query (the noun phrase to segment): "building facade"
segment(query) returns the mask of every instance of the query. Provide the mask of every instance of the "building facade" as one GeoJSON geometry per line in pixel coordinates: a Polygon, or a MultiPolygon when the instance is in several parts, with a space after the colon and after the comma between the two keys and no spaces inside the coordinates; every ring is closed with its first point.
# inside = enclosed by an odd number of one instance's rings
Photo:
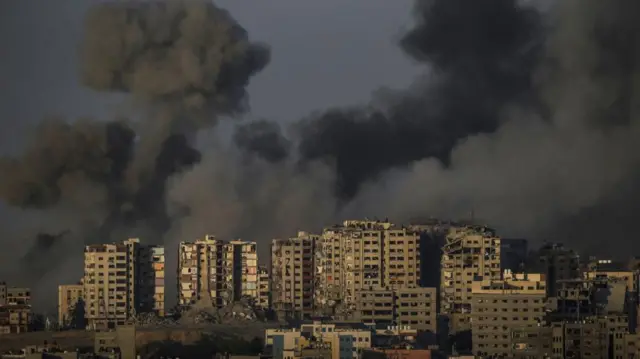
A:
{"type": "Polygon", "coordinates": [[[441,313],[447,316],[449,320],[449,330],[451,334],[470,330],[471,300],[474,279],[497,280],[501,279],[501,238],[498,237],[493,229],[487,227],[468,225],[470,226],[451,227],[446,239],[441,262],[441,287],[440,291],[441,301],[440,307],[441,313]]]}
{"type": "Polygon", "coordinates": [[[420,233],[409,228],[394,226],[391,222],[350,220],[344,221],[342,225],[325,228],[317,249],[316,258],[317,273],[315,290],[317,307],[323,310],[321,314],[336,315],[347,318],[356,314],[361,291],[388,289],[416,288],[420,286],[421,271],[420,250],[420,233]]]}
{"type": "Polygon", "coordinates": [[[358,303],[357,319],[366,323],[387,323],[394,326],[409,327],[416,330],[436,333],[437,325],[437,316],[436,303],[437,299],[436,288],[407,288],[398,290],[384,289],[361,291],[358,303]]]}
{"type": "Polygon", "coordinates": [[[546,282],[543,274],[515,274],[507,270],[502,280],[489,280],[473,281],[472,286],[472,297],[471,320],[473,353],[477,355],[499,357],[512,357],[511,332],[523,328],[539,328],[543,321],[546,291],[546,282]]]}
{"type": "Polygon", "coordinates": [[[93,245],[86,246],[84,254],[84,268],[83,287],[85,306],[85,314],[89,327],[95,330],[100,330],[122,325],[138,313],[153,312],[159,315],[164,315],[164,253],[162,247],[142,244],[139,239],[133,238],[120,243],[93,245]]]}
{"type": "Polygon", "coordinates": [[[62,328],[66,328],[74,326],[76,320],[78,316],[82,316],[82,321],[84,321],[84,302],[83,298],[84,289],[83,284],[73,284],[69,285],[60,285],[58,288],[58,325],[62,328]],[[82,308],[78,307],[79,304],[82,308]]]}
{"type": "Polygon", "coordinates": [[[258,297],[258,272],[256,243],[238,240],[227,242],[208,234],[202,239],[191,242],[181,242],[179,249],[178,282],[178,303],[182,306],[190,306],[202,299],[210,300],[213,306],[220,308],[228,305],[243,298],[250,298],[255,301],[258,297]]]}
{"type": "Polygon", "coordinates": [[[300,318],[312,315],[315,309],[314,302],[315,259],[314,255],[319,236],[304,232],[299,232],[297,237],[288,239],[273,239],[271,250],[271,272],[272,306],[279,318],[292,317],[300,318]]]}
{"type": "Polygon", "coordinates": [[[271,294],[271,280],[268,268],[264,266],[260,266],[258,269],[258,294],[257,305],[264,310],[271,308],[270,302],[271,294]]]}

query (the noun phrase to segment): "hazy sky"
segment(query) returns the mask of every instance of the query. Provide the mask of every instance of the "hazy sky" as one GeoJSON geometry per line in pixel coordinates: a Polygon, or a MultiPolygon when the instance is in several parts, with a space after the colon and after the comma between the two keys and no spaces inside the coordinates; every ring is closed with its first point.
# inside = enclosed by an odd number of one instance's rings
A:
{"type": "MultiPolygon", "coordinates": [[[[265,42],[272,46],[272,63],[260,74],[254,78],[249,88],[253,116],[289,120],[305,115],[311,111],[334,105],[349,105],[367,101],[372,91],[382,86],[403,87],[410,83],[419,70],[397,47],[395,43],[401,32],[411,24],[411,0],[329,0],[321,1],[287,0],[254,1],[242,0],[219,0],[217,4],[228,9],[232,14],[249,32],[253,39],[265,42]]],[[[83,14],[92,1],[80,0],[5,0],[0,2],[0,41],[3,45],[0,67],[1,90],[0,107],[3,129],[0,133],[0,151],[14,150],[20,147],[25,129],[44,116],[56,115],[74,118],[88,115],[106,118],[118,110],[116,101],[103,94],[96,95],[78,85],[76,51],[82,35],[83,14]]]]}

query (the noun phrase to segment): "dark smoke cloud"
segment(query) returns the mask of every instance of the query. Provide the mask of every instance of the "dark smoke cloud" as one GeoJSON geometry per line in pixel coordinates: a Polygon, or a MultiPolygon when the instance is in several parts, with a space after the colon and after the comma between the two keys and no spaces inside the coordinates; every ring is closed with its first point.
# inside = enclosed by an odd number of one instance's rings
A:
{"type": "Polygon", "coordinates": [[[249,155],[255,155],[269,162],[280,162],[288,157],[291,145],[290,141],[282,134],[280,125],[274,122],[270,122],[265,120],[259,120],[238,126],[234,134],[234,142],[237,147],[249,155]]]}
{"type": "MultiPolygon", "coordinates": [[[[124,1],[119,3],[111,2],[94,6],[86,18],[86,33],[83,45],[83,80],[86,85],[97,90],[127,92],[155,104],[168,103],[179,106],[180,110],[213,110],[217,113],[236,113],[247,108],[245,88],[251,76],[264,68],[269,61],[270,55],[268,48],[249,42],[247,32],[232,19],[228,13],[205,1],[124,1]]],[[[215,119],[210,112],[204,118],[208,120],[215,119]]]]}
{"type": "MultiPolygon", "coordinates": [[[[499,228],[506,234],[565,241],[582,249],[601,240],[608,227],[615,227],[625,216],[611,208],[634,208],[620,202],[638,202],[627,184],[637,182],[640,130],[638,123],[637,72],[638,26],[632,15],[636,4],[629,1],[568,0],[544,5],[544,12],[532,7],[536,2],[501,1],[416,0],[417,26],[400,41],[405,52],[426,65],[428,73],[410,89],[385,94],[366,108],[331,109],[295,124],[291,141],[296,144],[293,152],[270,168],[235,162],[219,148],[206,152],[203,163],[218,163],[216,172],[198,166],[173,182],[168,197],[174,202],[192,209],[189,215],[176,221],[179,234],[201,225],[214,208],[234,208],[214,229],[221,234],[240,233],[266,239],[273,235],[291,235],[284,230],[293,225],[281,217],[297,218],[299,224],[314,223],[316,228],[347,216],[388,216],[398,221],[430,215],[454,218],[467,217],[472,210],[478,219],[499,228]],[[255,205],[263,200],[243,196],[245,186],[258,193],[283,184],[285,190],[275,191],[268,210],[255,205]],[[295,190],[299,207],[286,206],[295,190]],[[271,218],[264,227],[243,224],[271,218]],[[592,230],[573,230],[576,225],[592,230]],[[236,187],[239,180],[250,185],[236,187]],[[285,172],[284,179],[273,174],[285,172]],[[308,203],[318,203],[312,210],[308,203]]],[[[241,148],[263,148],[244,142],[241,148]]]]}
{"type": "Polygon", "coordinates": [[[435,1],[417,1],[416,8],[417,26],[401,40],[402,48],[413,57],[429,66],[433,74],[408,92],[391,95],[381,110],[378,104],[366,109],[334,109],[303,123],[300,132],[300,153],[302,161],[323,159],[335,167],[338,174],[337,192],[342,199],[349,199],[355,196],[363,182],[375,180],[379,174],[388,169],[407,165],[422,158],[435,157],[448,166],[450,153],[459,140],[475,134],[495,132],[500,123],[500,110],[507,103],[518,101],[533,101],[531,87],[531,75],[540,52],[542,36],[540,15],[532,9],[520,7],[515,0],[484,1],[470,1],[461,0],[435,1]]]}
{"type": "MultiPolygon", "coordinates": [[[[168,178],[198,163],[201,156],[192,144],[196,129],[214,125],[218,115],[236,114],[247,109],[246,86],[251,78],[269,62],[269,51],[266,47],[250,42],[246,32],[224,11],[205,1],[175,1],[157,2],[123,1],[98,3],[87,14],[81,51],[82,77],[84,84],[98,91],[127,93],[138,105],[134,121],[105,122],[86,120],[67,122],[60,120],[44,120],[36,130],[23,155],[0,159],[0,198],[9,205],[37,212],[40,217],[51,217],[44,231],[25,243],[28,248],[22,261],[31,285],[54,272],[65,260],[53,261],[44,266],[32,265],[34,253],[68,255],[74,262],[81,259],[82,244],[121,240],[140,235],[150,242],[159,241],[171,222],[165,207],[165,189],[168,178]],[[63,235],[55,235],[61,230],[69,230],[63,235]]],[[[56,285],[63,281],[75,282],[82,272],[61,273],[49,283],[56,285]]]]}

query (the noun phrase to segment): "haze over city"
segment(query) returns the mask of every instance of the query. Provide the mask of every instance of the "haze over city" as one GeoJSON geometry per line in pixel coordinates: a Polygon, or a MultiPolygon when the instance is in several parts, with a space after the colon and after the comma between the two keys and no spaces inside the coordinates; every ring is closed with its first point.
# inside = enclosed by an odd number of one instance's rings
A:
{"type": "MultiPolygon", "coordinates": [[[[301,230],[315,232],[347,219],[376,218],[402,224],[433,218],[469,221],[496,228],[501,236],[528,239],[534,248],[546,242],[560,242],[583,253],[622,257],[639,250],[634,232],[640,197],[636,187],[640,158],[637,84],[640,25],[634,18],[640,4],[621,0],[541,1],[389,0],[300,2],[296,0],[188,2],[98,2],[5,1],[0,6],[0,39],[6,45],[0,60],[1,95],[0,106],[0,234],[5,250],[0,253],[0,277],[32,289],[34,307],[53,312],[53,294],[59,284],[74,283],[82,275],[85,245],[116,243],[139,237],[147,244],[165,246],[167,272],[177,269],[178,243],[212,235],[225,240],[240,239],[257,243],[259,256],[267,259],[272,239],[293,237],[301,230]]],[[[176,303],[176,277],[166,276],[168,306],[176,303]]]]}

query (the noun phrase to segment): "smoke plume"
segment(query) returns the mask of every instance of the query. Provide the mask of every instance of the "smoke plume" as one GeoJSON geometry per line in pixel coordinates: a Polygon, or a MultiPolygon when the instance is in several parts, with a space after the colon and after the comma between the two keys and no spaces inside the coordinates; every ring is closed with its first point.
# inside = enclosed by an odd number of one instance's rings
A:
{"type": "MultiPolygon", "coordinates": [[[[245,30],[224,11],[207,2],[180,1],[154,2],[99,2],[87,14],[81,51],[82,79],[85,85],[98,91],[128,94],[138,107],[133,119],[105,122],[86,120],[71,122],[47,119],[40,124],[22,156],[1,159],[0,197],[9,205],[37,212],[43,217],[57,218],[55,225],[51,219],[45,229],[53,232],[35,234],[23,258],[21,270],[34,285],[46,275],[55,272],[58,261],[48,262],[47,266],[33,265],[33,253],[60,253],[61,247],[68,248],[71,261],[81,261],[83,244],[122,240],[127,237],[142,236],[149,242],[158,241],[170,226],[165,204],[165,186],[169,177],[198,163],[202,155],[193,147],[192,140],[198,129],[214,125],[219,115],[233,115],[247,110],[246,87],[251,76],[260,71],[269,61],[269,48],[250,42],[245,30]],[[50,234],[61,230],[69,230],[63,235],[50,234]]],[[[60,273],[53,286],[63,281],[74,283],[82,272],[60,273]]]]}

